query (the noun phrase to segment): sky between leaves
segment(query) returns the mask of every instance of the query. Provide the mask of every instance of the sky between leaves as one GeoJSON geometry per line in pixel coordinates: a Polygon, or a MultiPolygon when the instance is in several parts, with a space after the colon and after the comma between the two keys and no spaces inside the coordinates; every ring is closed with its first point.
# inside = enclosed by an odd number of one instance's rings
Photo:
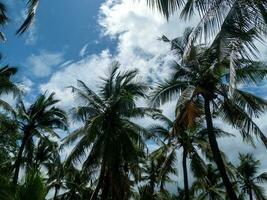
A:
{"type": "MultiPolygon", "coordinates": [[[[123,69],[139,68],[140,76],[151,84],[168,76],[169,71],[168,64],[173,58],[168,45],[157,39],[164,34],[171,39],[181,35],[185,27],[196,25],[198,21],[197,17],[187,21],[180,21],[178,13],[172,16],[168,22],[156,12],[152,12],[146,5],[144,0],[139,1],[131,0],[56,0],[41,1],[34,24],[26,34],[21,37],[15,36],[15,32],[25,15],[25,1],[8,0],[8,10],[10,17],[10,21],[5,30],[8,41],[0,46],[0,51],[3,55],[3,63],[17,66],[19,70],[15,80],[22,85],[26,93],[26,101],[31,102],[37,94],[45,91],[56,92],[57,98],[61,99],[61,106],[67,108],[73,106],[74,98],[67,86],[75,85],[77,79],[84,81],[93,89],[97,89],[99,82],[99,77],[104,76],[110,63],[115,60],[120,61],[123,69]]],[[[267,151],[260,143],[256,150],[241,142],[241,138],[238,136],[234,138],[224,138],[220,145],[226,153],[231,161],[235,162],[238,152],[253,152],[262,163],[262,169],[267,169],[267,160],[263,158],[267,151]]],[[[263,84],[253,89],[257,94],[267,98],[267,84],[263,84]]],[[[173,118],[174,102],[163,105],[164,114],[173,118]]],[[[259,58],[267,61],[267,46],[259,45],[260,53],[259,58]]],[[[267,133],[267,114],[256,121],[267,133]]],[[[230,132],[234,132],[231,128],[224,126],[230,132]]],[[[218,121],[217,126],[223,126],[218,121]]],[[[149,123],[148,119],[145,124],[149,123]]]]}

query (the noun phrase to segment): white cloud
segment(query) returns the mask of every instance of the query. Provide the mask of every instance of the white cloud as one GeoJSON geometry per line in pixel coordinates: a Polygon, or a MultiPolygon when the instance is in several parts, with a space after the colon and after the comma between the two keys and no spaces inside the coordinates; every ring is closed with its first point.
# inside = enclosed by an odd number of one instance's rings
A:
{"type": "MultiPolygon", "coordinates": [[[[184,29],[189,24],[179,20],[178,13],[169,19],[168,24],[165,19],[159,14],[150,10],[144,1],[140,2],[129,0],[116,1],[108,0],[100,6],[100,13],[99,22],[103,29],[103,34],[107,36],[118,38],[117,51],[118,53],[116,57],[122,64],[124,66],[134,67],[139,69],[142,75],[147,76],[149,75],[155,79],[159,76],[164,78],[168,73],[165,63],[172,59],[173,57],[169,50],[169,45],[157,39],[163,35],[172,38],[177,37],[181,35],[184,29]]],[[[191,24],[197,22],[194,19],[191,24]]]]}
{"type": "Polygon", "coordinates": [[[83,57],[87,54],[86,53],[88,47],[88,43],[86,44],[82,47],[82,48],[79,53],[80,56],[83,57]]]}
{"type": "MultiPolygon", "coordinates": [[[[179,21],[177,16],[172,17],[167,24],[166,20],[158,14],[149,10],[145,4],[127,0],[123,0],[122,2],[108,1],[102,4],[99,13],[99,23],[102,28],[103,34],[110,37],[116,37],[118,41],[115,55],[111,55],[108,51],[104,50],[100,55],[91,55],[84,58],[77,62],[68,63],[64,64],[64,69],[53,74],[49,82],[41,86],[41,91],[49,89],[57,92],[58,96],[64,101],[64,105],[67,101],[70,105],[73,98],[70,92],[64,87],[71,85],[75,85],[76,80],[80,79],[88,83],[90,87],[95,87],[98,76],[102,76],[108,65],[114,60],[118,60],[122,65],[122,67],[129,69],[136,68],[140,71],[141,76],[155,80],[166,77],[169,73],[166,63],[172,60],[173,56],[169,49],[169,45],[156,39],[164,34],[171,38],[181,35],[186,24],[179,21]],[[173,28],[178,24],[179,28],[173,28]]],[[[86,55],[87,44],[80,51],[81,57],[86,55]]]]}
{"type": "Polygon", "coordinates": [[[43,50],[38,54],[33,54],[28,57],[26,61],[26,64],[30,67],[31,67],[33,72],[35,76],[40,77],[45,77],[50,75],[52,71],[51,71],[53,67],[55,67],[64,61],[63,54],[58,52],[54,53],[49,52],[45,50],[43,50]]]}
{"type": "Polygon", "coordinates": [[[81,80],[88,84],[90,87],[95,89],[99,80],[99,76],[103,76],[104,72],[105,72],[112,61],[111,55],[108,50],[104,50],[100,55],[92,55],[85,58],[77,62],[72,63],[65,68],[53,74],[49,82],[40,86],[42,92],[46,90],[56,92],[57,98],[61,99],[64,106],[71,105],[73,102],[74,98],[72,94],[70,89],[66,88],[69,86],[76,85],[77,80],[81,80]]]}
{"type": "Polygon", "coordinates": [[[31,80],[25,77],[22,79],[22,80],[21,84],[20,82],[18,86],[20,89],[21,90],[26,93],[29,93],[31,90],[34,84],[31,80]]]}

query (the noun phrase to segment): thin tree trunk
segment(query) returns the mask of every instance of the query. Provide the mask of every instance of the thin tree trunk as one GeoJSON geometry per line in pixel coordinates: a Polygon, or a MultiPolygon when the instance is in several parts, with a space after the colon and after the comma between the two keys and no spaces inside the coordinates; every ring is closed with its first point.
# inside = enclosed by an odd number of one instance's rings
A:
{"type": "Polygon", "coordinates": [[[15,170],[13,178],[13,184],[16,185],[18,181],[19,173],[21,162],[22,156],[26,143],[27,139],[25,134],[25,136],[23,138],[19,151],[17,158],[14,164],[14,168],[15,170]]]}
{"type": "Polygon", "coordinates": [[[228,195],[230,199],[231,200],[238,200],[238,199],[233,188],[228,176],[226,172],[225,166],[221,155],[219,147],[217,142],[216,137],[213,131],[213,125],[211,113],[210,108],[210,101],[208,98],[204,98],[204,103],[205,115],[207,127],[209,141],[210,145],[214,160],[216,164],[221,176],[228,195]]]}
{"type": "Polygon", "coordinates": [[[55,186],[55,190],[53,200],[56,200],[57,198],[57,196],[59,188],[58,185],[55,186]]]}
{"type": "Polygon", "coordinates": [[[96,200],[99,192],[102,186],[102,185],[104,178],[105,172],[105,168],[104,164],[102,164],[101,171],[100,173],[98,182],[96,187],[90,199],[91,200],[96,200]]]}
{"type": "Polygon", "coordinates": [[[251,186],[249,189],[249,200],[253,200],[253,196],[251,186]]]}
{"type": "Polygon", "coordinates": [[[184,190],[185,198],[183,199],[188,200],[190,199],[189,194],[189,188],[188,179],[187,164],[187,152],[184,148],[183,152],[183,156],[182,161],[183,168],[184,184],[184,190]]]}

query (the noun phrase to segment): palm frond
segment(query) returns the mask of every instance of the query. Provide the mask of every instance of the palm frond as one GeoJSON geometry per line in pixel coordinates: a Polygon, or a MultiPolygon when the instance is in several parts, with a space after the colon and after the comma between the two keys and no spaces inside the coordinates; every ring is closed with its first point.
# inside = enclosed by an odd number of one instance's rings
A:
{"type": "Polygon", "coordinates": [[[27,4],[28,10],[27,9],[27,14],[26,18],[22,24],[16,32],[16,34],[20,35],[24,33],[31,25],[33,23],[36,12],[39,2],[39,0],[28,0],[27,4]]]}

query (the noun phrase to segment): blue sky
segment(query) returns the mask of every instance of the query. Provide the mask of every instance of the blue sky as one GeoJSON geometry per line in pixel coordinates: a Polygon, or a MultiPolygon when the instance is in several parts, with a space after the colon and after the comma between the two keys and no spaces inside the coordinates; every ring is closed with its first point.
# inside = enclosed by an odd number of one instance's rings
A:
{"type": "MultiPolygon", "coordinates": [[[[76,104],[72,93],[65,87],[76,84],[77,79],[84,80],[92,89],[97,89],[99,82],[99,76],[104,76],[108,66],[113,60],[120,60],[123,69],[137,68],[140,72],[140,78],[148,80],[156,80],[166,78],[169,73],[168,64],[173,58],[168,45],[156,39],[163,35],[173,38],[181,35],[185,27],[197,25],[198,17],[193,18],[189,21],[180,21],[178,13],[171,17],[168,23],[163,17],[147,8],[144,1],[120,0],[45,0],[40,2],[35,22],[29,31],[21,37],[15,35],[16,30],[23,19],[23,12],[26,1],[8,0],[8,10],[11,19],[5,30],[8,41],[0,46],[0,51],[3,55],[3,62],[17,66],[19,71],[15,79],[23,84],[26,94],[26,100],[31,102],[38,93],[46,91],[56,92],[56,96],[61,100],[61,106],[68,108],[76,104]]],[[[238,151],[253,151],[257,158],[263,160],[263,168],[267,169],[266,150],[262,145],[257,143],[259,148],[254,149],[242,143],[239,135],[235,138],[225,139],[219,144],[232,161],[236,160],[238,151]]],[[[167,116],[173,117],[174,101],[161,107],[167,116]]],[[[267,116],[266,114],[256,121],[262,129],[267,132],[267,116]]],[[[267,96],[266,90],[267,85],[264,84],[255,91],[262,96],[267,96]]],[[[262,53],[260,57],[265,60],[267,46],[259,46],[262,53]]],[[[143,120],[139,123],[147,124],[151,121],[143,120]]],[[[231,128],[223,126],[233,133],[231,128]]],[[[217,126],[222,126],[219,121],[217,126]]],[[[66,153],[71,150],[67,148],[66,153]]]]}
{"type": "Polygon", "coordinates": [[[48,81],[50,73],[51,74],[59,68],[59,64],[63,64],[65,60],[72,60],[74,61],[80,59],[80,51],[86,44],[86,54],[100,53],[104,48],[108,48],[111,52],[114,51],[114,40],[104,36],[101,34],[101,30],[97,20],[99,15],[99,8],[102,1],[77,0],[74,2],[73,0],[41,1],[38,10],[35,22],[29,31],[22,36],[15,35],[16,30],[23,19],[23,12],[25,9],[25,2],[11,0],[8,4],[8,12],[10,20],[5,30],[7,41],[6,43],[2,45],[0,50],[3,55],[3,62],[6,63],[17,66],[19,70],[17,77],[18,81],[24,81],[20,79],[30,79],[34,84],[34,89],[38,88],[38,85],[48,81]],[[30,62],[30,58],[34,58],[41,54],[48,54],[57,61],[51,63],[51,72],[47,75],[39,76],[34,73],[34,62],[30,62]]]}

